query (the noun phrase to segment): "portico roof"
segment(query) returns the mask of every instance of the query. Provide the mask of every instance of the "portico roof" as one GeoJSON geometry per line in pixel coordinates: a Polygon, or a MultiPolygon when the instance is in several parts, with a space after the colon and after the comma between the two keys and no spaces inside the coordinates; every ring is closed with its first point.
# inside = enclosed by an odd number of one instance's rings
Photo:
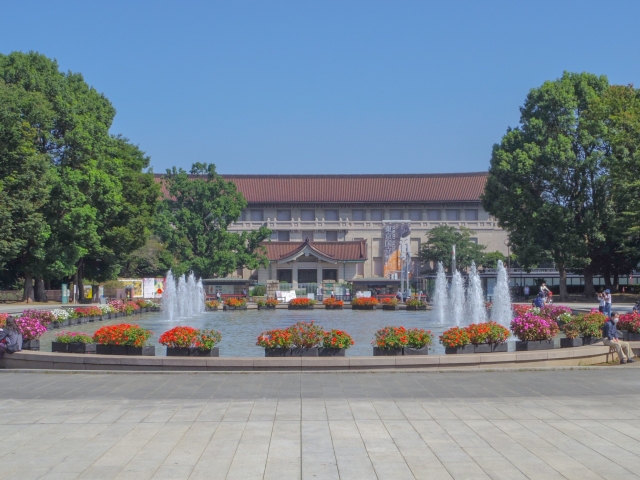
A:
{"type": "Polygon", "coordinates": [[[351,261],[364,262],[367,258],[367,254],[366,241],[312,242],[308,240],[304,242],[263,242],[262,245],[267,249],[267,258],[273,262],[284,263],[292,261],[303,255],[312,255],[323,261],[330,263],[334,263],[346,261],[351,261]]]}

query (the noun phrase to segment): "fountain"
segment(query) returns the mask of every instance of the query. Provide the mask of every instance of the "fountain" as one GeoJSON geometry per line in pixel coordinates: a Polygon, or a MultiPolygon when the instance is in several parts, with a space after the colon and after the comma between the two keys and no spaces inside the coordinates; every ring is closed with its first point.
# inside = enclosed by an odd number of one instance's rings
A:
{"type": "Polygon", "coordinates": [[[487,315],[485,305],[484,294],[482,289],[481,280],[476,267],[475,262],[472,262],[469,276],[467,292],[466,303],[468,318],[474,323],[483,323],[487,321],[487,315]]]}
{"type": "Polygon", "coordinates": [[[461,274],[457,270],[453,273],[449,295],[449,302],[451,319],[456,326],[460,326],[463,320],[463,316],[465,312],[465,303],[464,286],[461,274]]]}
{"type": "Polygon", "coordinates": [[[190,273],[188,280],[183,274],[178,278],[177,286],[171,270],[169,270],[166,277],[166,283],[163,295],[163,311],[165,311],[169,320],[189,317],[204,312],[205,308],[204,301],[204,289],[201,279],[196,280],[194,274],[190,273]]]}
{"type": "Polygon", "coordinates": [[[442,262],[438,262],[435,288],[433,304],[433,307],[440,324],[444,324],[447,307],[447,281],[442,262]]]}
{"type": "Polygon", "coordinates": [[[500,259],[497,266],[497,280],[494,290],[493,303],[491,315],[492,319],[498,323],[508,328],[509,328],[512,318],[512,308],[509,287],[508,275],[503,263],[500,259]]]}

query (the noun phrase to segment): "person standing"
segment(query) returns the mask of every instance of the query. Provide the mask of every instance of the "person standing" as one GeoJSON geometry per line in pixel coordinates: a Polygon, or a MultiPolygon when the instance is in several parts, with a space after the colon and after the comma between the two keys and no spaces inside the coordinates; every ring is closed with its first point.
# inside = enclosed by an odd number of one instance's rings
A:
{"type": "Polygon", "coordinates": [[[21,350],[23,341],[21,332],[16,323],[14,318],[8,317],[4,329],[0,330],[0,360],[3,356],[5,352],[11,354],[21,350]]]}
{"type": "Polygon", "coordinates": [[[525,285],[524,287],[524,291],[525,301],[528,301],[530,293],[530,289],[528,285],[525,285]]]}
{"type": "Polygon", "coordinates": [[[605,315],[610,316],[611,316],[612,300],[611,292],[608,288],[604,293],[604,299],[605,303],[604,310],[605,315]]]}
{"type": "Polygon", "coordinates": [[[635,362],[633,352],[630,347],[629,343],[619,341],[617,329],[618,317],[618,313],[614,311],[603,327],[603,344],[615,348],[620,362],[620,364],[633,363],[635,362]]]}
{"type": "Polygon", "coordinates": [[[604,294],[605,293],[602,292],[598,293],[599,307],[598,306],[599,312],[604,313],[605,309],[605,301],[604,294]]]}

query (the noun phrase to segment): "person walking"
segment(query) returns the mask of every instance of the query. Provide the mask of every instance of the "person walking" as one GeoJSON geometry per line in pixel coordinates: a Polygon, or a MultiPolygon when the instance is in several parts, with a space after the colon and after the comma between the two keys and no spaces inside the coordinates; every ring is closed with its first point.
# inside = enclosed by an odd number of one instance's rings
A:
{"type": "Polygon", "coordinates": [[[22,335],[13,317],[8,317],[4,328],[0,332],[0,360],[3,356],[5,352],[11,354],[21,350],[23,342],[22,335]]]}
{"type": "Polygon", "coordinates": [[[611,314],[612,302],[612,298],[611,293],[609,289],[606,289],[604,293],[604,299],[605,303],[604,310],[605,315],[609,316],[610,318],[611,314]]]}
{"type": "Polygon", "coordinates": [[[528,301],[529,299],[530,293],[530,289],[528,285],[525,285],[524,288],[524,293],[525,301],[528,301]]]}
{"type": "Polygon", "coordinates": [[[620,364],[635,363],[633,352],[630,347],[629,343],[619,341],[618,337],[617,326],[618,320],[619,320],[617,312],[613,312],[611,316],[604,325],[602,330],[603,334],[603,343],[607,346],[614,347],[618,356],[620,364]]]}

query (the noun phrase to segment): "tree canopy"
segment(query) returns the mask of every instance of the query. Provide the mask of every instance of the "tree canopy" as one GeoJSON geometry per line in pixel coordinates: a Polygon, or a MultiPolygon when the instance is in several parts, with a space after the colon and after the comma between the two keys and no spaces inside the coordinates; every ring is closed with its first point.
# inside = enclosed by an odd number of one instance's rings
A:
{"type": "Polygon", "coordinates": [[[163,178],[169,196],[163,200],[160,206],[156,222],[156,232],[176,260],[175,271],[180,274],[192,270],[198,275],[213,276],[224,276],[244,267],[252,269],[268,265],[268,261],[259,242],[269,238],[271,232],[265,227],[250,232],[234,233],[227,230],[230,224],[238,220],[247,203],[243,196],[232,182],[228,182],[218,175],[214,164],[194,163],[189,175],[182,169],[172,168],[163,178]]]}
{"type": "Polygon", "coordinates": [[[444,269],[451,270],[453,244],[456,246],[456,260],[457,268],[461,269],[470,267],[472,262],[481,265],[484,259],[484,251],[485,247],[471,240],[472,236],[475,232],[463,227],[456,229],[455,227],[442,225],[434,228],[427,234],[427,241],[423,246],[420,252],[420,258],[423,262],[432,261],[435,263],[442,262],[444,269]]]}

